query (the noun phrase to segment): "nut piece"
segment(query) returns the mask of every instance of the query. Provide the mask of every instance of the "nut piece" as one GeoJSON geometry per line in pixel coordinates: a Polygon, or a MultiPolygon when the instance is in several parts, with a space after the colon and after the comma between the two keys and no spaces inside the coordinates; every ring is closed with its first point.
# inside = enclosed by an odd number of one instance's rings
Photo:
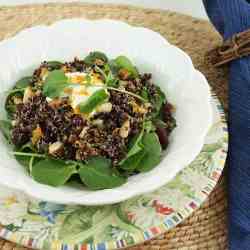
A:
{"type": "Polygon", "coordinates": [[[94,63],[98,66],[102,66],[106,63],[101,59],[97,59],[99,58],[95,59],[95,62],[94,63]]]}
{"type": "Polygon", "coordinates": [[[49,154],[55,156],[60,156],[63,152],[63,143],[58,141],[54,143],[52,143],[49,147],[49,154]]]}
{"type": "Polygon", "coordinates": [[[133,110],[134,113],[139,113],[144,114],[148,112],[148,108],[146,106],[142,105],[138,105],[135,101],[131,101],[131,103],[133,110]]]}
{"type": "Polygon", "coordinates": [[[48,105],[53,108],[57,109],[61,104],[61,100],[58,98],[53,99],[49,98],[48,100],[46,97],[46,101],[50,102],[49,103],[48,105]]]}
{"type": "Polygon", "coordinates": [[[30,98],[34,96],[34,92],[32,91],[31,87],[27,87],[24,92],[23,101],[24,104],[28,102],[30,98]]]}
{"type": "Polygon", "coordinates": [[[84,138],[85,135],[88,129],[87,125],[86,127],[84,127],[79,135],[80,138],[84,138]]]}
{"type": "Polygon", "coordinates": [[[129,134],[130,128],[130,121],[128,120],[126,120],[123,124],[121,128],[119,130],[119,135],[123,138],[127,138],[129,134]]]}
{"type": "Polygon", "coordinates": [[[41,70],[40,76],[44,82],[44,80],[45,80],[49,73],[48,69],[46,67],[42,67],[41,70]]]}
{"type": "Polygon", "coordinates": [[[111,112],[112,108],[112,105],[109,101],[108,103],[104,103],[97,107],[96,110],[98,112],[108,112],[106,113],[111,112]]]}
{"type": "Polygon", "coordinates": [[[22,98],[14,96],[13,99],[13,101],[15,105],[20,104],[23,102],[22,98]]]}

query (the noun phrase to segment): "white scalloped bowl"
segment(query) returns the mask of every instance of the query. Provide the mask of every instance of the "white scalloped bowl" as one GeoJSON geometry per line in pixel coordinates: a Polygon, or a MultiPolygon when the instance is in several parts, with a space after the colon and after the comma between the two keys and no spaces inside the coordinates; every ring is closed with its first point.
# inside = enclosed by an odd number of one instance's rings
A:
{"type": "MultiPolygon", "coordinates": [[[[177,127],[171,135],[170,144],[159,165],[150,172],[143,174],[139,174],[129,178],[126,184],[116,188],[98,191],[91,191],[83,187],[77,188],[66,186],[56,188],[40,184],[34,181],[9,153],[11,149],[0,134],[0,150],[1,154],[0,161],[0,184],[22,191],[35,198],[58,203],[70,204],[98,205],[116,203],[140,194],[152,191],[162,186],[172,179],[176,174],[193,160],[201,150],[205,136],[211,124],[212,116],[209,87],[206,80],[201,74],[196,72],[188,55],[178,48],[170,44],[159,34],[145,28],[131,26],[120,21],[106,20],[90,21],[82,19],[73,19],[60,21],[50,26],[38,26],[24,30],[12,38],[0,43],[0,81],[2,98],[5,91],[10,89],[17,79],[31,73],[43,60],[57,60],[66,61],[71,60],[76,56],[83,58],[89,51],[97,50],[102,51],[112,58],[119,55],[127,55],[142,72],[152,72],[154,82],[160,86],[167,95],[168,99],[176,106],[176,113],[177,127]]],[[[0,115],[4,114],[4,98],[0,100],[0,115]]]]}

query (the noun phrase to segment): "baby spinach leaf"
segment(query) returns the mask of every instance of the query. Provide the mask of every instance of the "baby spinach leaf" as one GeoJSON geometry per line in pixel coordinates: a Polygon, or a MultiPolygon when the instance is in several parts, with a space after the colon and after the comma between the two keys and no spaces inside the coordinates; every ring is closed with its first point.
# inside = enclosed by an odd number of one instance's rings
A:
{"type": "Polygon", "coordinates": [[[34,152],[34,150],[35,152],[34,147],[31,142],[29,142],[25,143],[23,146],[22,144],[21,151],[24,152],[34,152]]]}
{"type": "Polygon", "coordinates": [[[100,67],[96,66],[95,65],[95,70],[101,74],[104,79],[105,83],[108,87],[117,87],[118,83],[119,83],[119,79],[114,77],[114,76],[108,65],[109,64],[105,64],[104,69],[103,71],[100,67]]]}
{"type": "Polygon", "coordinates": [[[141,140],[142,142],[142,139],[144,131],[142,128],[142,131],[138,134],[133,137],[130,141],[128,147],[128,151],[126,157],[121,161],[120,162],[118,165],[123,165],[125,161],[134,155],[135,155],[143,149],[143,146],[141,140]]]}
{"type": "Polygon", "coordinates": [[[126,69],[133,77],[137,77],[138,76],[138,72],[136,68],[128,58],[124,56],[118,56],[114,61],[119,68],[120,69],[126,69]]]}
{"type": "Polygon", "coordinates": [[[125,160],[120,167],[122,169],[127,171],[132,172],[136,169],[143,158],[145,154],[145,150],[144,152],[143,150],[138,153],[133,155],[125,160]]]}
{"type": "Polygon", "coordinates": [[[23,89],[29,86],[30,84],[30,82],[32,78],[31,76],[26,76],[28,77],[24,77],[17,81],[15,85],[14,89],[23,89]]]}
{"type": "Polygon", "coordinates": [[[58,186],[64,185],[75,172],[76,174],[76,165],[71,163],[70,164],[65,162],[65,161],[53,159],[45,159],[40,161],[33,166],[31,174],[34,179],[35,180],[40,183],[48,185],[57,187],[58,186]]]}
{"type": "Polygon", "coordinates": [[[43,94],[48,97],[52,98],[59,97],[63,90],[68,84],[68,80],[63,71],[61,70],[53,70],[55,71],[51,71],[46,78],[43,87],[43,94]]]}
{"type": "Polygon", "coordinates": [[[62,62],[58,61],[48,61],[47,63],[48,67],[51,67],[53,69],[60,69],[63,64],[62,62]]]}
{"type": "Polygon", "coordinates": [[[144,122],[143,126],[146,133],[148,133],[152,131],[155,131],[156,128],[155,127],[151,120],[148,120],[144,122]]]}
{"type": "Polygon", "coordinates": [[[12,104],[10,105],[6,105],[5,107],[5,111],[6,109],[8,119],[12,119],[14,114],[16,111],[16,105],[12,104]]]}
{"type": "Polygon", "coordinates": [[[108,60],[107,56],[103,53],[98,51],[93,51],[95,52],[90,52],[88,56],[85,57],[84,61],[87,65],[92,66],[96,64],[96,60],[99,60],[97,59],[104,61],[102,62],[107,63],[108,61],[108,60]]]}
{"type": "Polygon", "coordinates": [[[18,98],[23,99],[23,96],[25,88],[12,88],[8,93],[8,95],[6,99],[5,105],[5,109],[9,118],[12,118],[13,115],[16,111],[16,105],[13,100],[14,97],[18,98]]]}
{"type": "Polygon", "coordinates": [[[165,128],[167,128],[167,124],[163,121],[160,119],[154,119],[153,122],[156,127],[165,128]]]}
{"type": "Polygon", "coordinates": [[[4,120],[0,120],[0,129],[7,141],[8,140],[10,143],[11,139],[11,130],[12,126],[10,121],[4,120]]]}
{"type": "Polygon", "coordinates": [[[142,130],[139,134],[132,138],[129,144],[129,150],[127,154],[127,157],[130,157],[136,154],[142,150],[143,146],[141,142],[144,131],[142,130]]]}
{"type": "Polygon", "coordinates": [[[150,101],[153,105],[153,111],[151,116],[154,118],[158,116],[159,116],[159,114],[163,105],[166,101],[166,97],[164,93],[161,90],[159,86],[156,87],[157,93],[154,97],[150,99],[150,101]]]}
{"type": "Polygon", "coordinates": [[[110,87],[117,87],[117,86],[119,82],[119,80],[113,76],[112,72],[110,71],[107,76],[105,80],[106,85],[110,87]]]}
{"type": "Polygon", "coordinates": [[[126,182],[125,178],[117,175],[117,174],[112,171],[111,165],[111,161],[105,158],[101,157],[95,157],[91,159],[85,164],[80,164],[79,174],[82,181],[87,187],[93,190],[107,189],[119,186],[126,182]]]}
{"type": "Polygon", "coordinates": [[[114,76],[117,76],[118,73],[120,68],[117,64],[114,59],[110,60],[109,60],[108,64],[107,62],[108,67],[114,76]]]}
{"type": "Polygon", "coordinates": [[[25,167],[26,171],[30,174],[31,174],[31,171],[30,171],[36,163],[37,163],[41,160],[40,158],[36,158],[33,156],[29,156],[15,155],[15,157],[18,163],[24,167],[25,167]]]}
{"type": "Polygon", "coordinates": [[[31,157],[29,156],[24,156],[16,155],[15,157],[19,164],[20,164],[25,167],[25,168],[29,173],[29,165],[31,157]]]}
{"type": "Polygon", "coordinates": [[[137,168],[137,170],[141,172],[145,172],[149,171],[155,167],[160,161],[161,151],[161,145],[159,141],[158,137],[156,133],[152,132],[153,133],[146,133],[143,135],[142,142],[144,146],[143,152],[144,150],[144,156],[137,168]]]}
{"type": "Polygon", "coordinates": [[[86,82],[85,85],[86,86],[90,86],[92,81],[92,79],[90,75],[88,73],[85,77],[86,82]]]}
{"type": "Polygon", "coordinates": [[[94,156],[96,157],[92,157],[87,160],[87,165],[90,167],[95,167],[101,170],[105,169],[105,171],[109,171],[111,170],[111,166],[112,164],[111,160],[101,156],[94,156]]]}
{"type": "Polygon", "coordinates": [[[145,87],[141,90],[140,95],[140,96],[144,98],[144,99],[148,101],[149,99],[149,95],[147,89],[145,87]]]}
{"type": "Polygon", "coordinates": [[[104,89],[100,89],[93,93],[86,101],[79,104],[80,112],[83,113],[89,113],[93,111],[97,106],[101,104],[106,100],[108,99],[109,95],[104,89]]]}

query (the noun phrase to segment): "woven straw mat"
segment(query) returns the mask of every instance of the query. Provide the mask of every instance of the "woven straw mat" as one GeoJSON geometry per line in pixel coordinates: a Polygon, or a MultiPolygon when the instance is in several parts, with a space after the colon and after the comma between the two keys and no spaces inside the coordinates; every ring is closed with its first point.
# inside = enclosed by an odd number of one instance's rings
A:
{"type": "MultiPolygon", "coordinates": [[[[118,19],[129,23],[133,25],[147,27],[161,34],[168,39],[168,41],[180,47],[191,56],[195,66],[204,73],[216,94],[217,94],[227,112],[227,88],[226,69],[216,69],[205,60],[205,53],[217,46],[221,43],[220,37],[213,28],[207,21],[197,19],[187,16],[167,11],[146,9],[128,6],[114,5],[99,5],[73,3],[61,4],[29,5],[14,7],[0,7],[0,40],[12,36],[19,31],[28,27],[41,24],[48,24],[64,18],[83,17],[91,19],[107,18],[114,19],[118,19]]],[[[196,250],[213,249],[211,250],[227,249],[227,204],[225,186],[227,185],[224,176],[205,203],[183,223],[159,237],[144,244],[130,248],[130,250],[154,250],[158,249],[171,250],[196,250]]],[[[24,248],[13,243],[0,239],[0,250],[20,250],[24,248]]]]}

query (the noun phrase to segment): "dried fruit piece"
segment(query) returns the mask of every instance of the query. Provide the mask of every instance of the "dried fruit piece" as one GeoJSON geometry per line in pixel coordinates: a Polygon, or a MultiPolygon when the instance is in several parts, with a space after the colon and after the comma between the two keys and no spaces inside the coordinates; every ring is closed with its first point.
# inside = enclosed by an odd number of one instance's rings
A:
{"type": "Polygon", "coordinates": [[[128,80],[129,76],[130,76],[130,72],[126,69],[122,68],[124,69],[120,69],[118,73],[119,77],[123,80],[128,80]]]}
{"type": "Polygon", "coordinates": [[[158,136],[160,143],[163,149],[167,149],[166,148],[168,145],[168,134],[166,129],[162,127],[157,127],[156,130],[156,132],[158,136]]]}
{"type": "Polygon", "coordinates": [[[32,131],[32,138],[31,140],[33,145],[35,145],[38,141],[43,135],[42,129],[41,129],[39,125],[32,131]]]}

